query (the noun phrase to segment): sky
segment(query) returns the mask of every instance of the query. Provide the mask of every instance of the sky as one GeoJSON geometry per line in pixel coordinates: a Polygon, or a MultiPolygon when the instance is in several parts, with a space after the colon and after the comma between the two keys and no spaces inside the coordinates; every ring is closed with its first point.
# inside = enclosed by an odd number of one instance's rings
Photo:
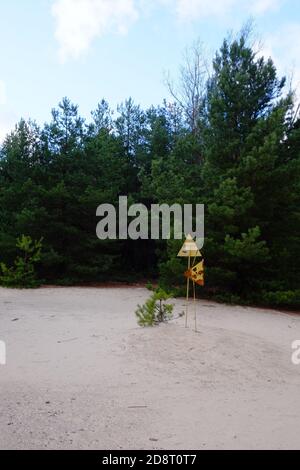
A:
{"type": "Polygon", "coordinates": [[[0,0],[0,141],[21,117],[35,119],[40,126],[51,118],[51,109],[57,106],[62,97],[67,96],[78,105],[81,115],[89,119],[90,113],[104,97],[113,107],[131,96],[142,107],[161,104],[164,98],[169,97],[163,78],[168,72],[176,79],[185,48],[190,46],[197,40],[202,41],[210,57],[220,46],[224,37],[231,31],[237,31],[252,17],[263,55],[272,56],[281,75],[293,76],[294,87],[300,89],[300,0],[25,0],[0,0]]]}

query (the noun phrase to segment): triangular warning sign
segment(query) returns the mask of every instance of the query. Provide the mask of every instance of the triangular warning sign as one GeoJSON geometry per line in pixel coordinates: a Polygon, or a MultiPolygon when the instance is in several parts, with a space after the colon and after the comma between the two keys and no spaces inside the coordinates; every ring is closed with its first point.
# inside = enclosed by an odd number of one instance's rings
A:
{"type": "Polygon", "coordinates": [[[204,260],[199,263],[184,273],[185,277],[189,278],[190,279],[197,284],[201,285],[202,287],[204,284],[204,260]]]}
{"type": "Polygon", "coordinates": [[[182,247],[177,256],[180,257],[202,257],[201,253],[198,248],[197,245],[191,236],[192,235],[188,235],[182,247]]]}

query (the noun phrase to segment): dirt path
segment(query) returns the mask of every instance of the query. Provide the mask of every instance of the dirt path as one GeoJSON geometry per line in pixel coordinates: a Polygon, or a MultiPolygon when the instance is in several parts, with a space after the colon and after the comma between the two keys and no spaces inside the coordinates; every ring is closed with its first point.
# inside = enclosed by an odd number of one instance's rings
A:
{"type": "MultiPolygon", "coordinates": [[[[50,288],[31,291],[19,291],[0,289],[0,340],[5,341],[7,349],[7,366],[0,366],[0,449],[186,449],[291,448],[300,449],[300,367],[291,363],[291,342],[300,338],[300,316],[258,309],[225,306],[203,301],[197,302],[199,334],[184,328],[183,318],[151,330],[137,327],[134,312],[137,303],[142,303],[150,293],[143,288],[118,289],[75,288],[55,289],[50,288]]],[[[176,312],[183,310],[183,300],[176,300],[176,312]]]]}

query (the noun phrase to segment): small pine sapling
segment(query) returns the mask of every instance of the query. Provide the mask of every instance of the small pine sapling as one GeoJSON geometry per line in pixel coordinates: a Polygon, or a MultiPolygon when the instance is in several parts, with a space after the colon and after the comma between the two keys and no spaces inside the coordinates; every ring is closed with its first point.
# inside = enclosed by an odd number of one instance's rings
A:
{"type": "Polygon", "coordinates": [[[135,312],[137,319],[139,325],[144,327],[147,326],[153,326],[158,324],[169,320],[172,318],[174,305],[172,304],[167,304],[166,302],[172,295],[161,289],[157,289],[152,295],[145,303],[144,305],[138,305],[136,312],[135,312]]]}

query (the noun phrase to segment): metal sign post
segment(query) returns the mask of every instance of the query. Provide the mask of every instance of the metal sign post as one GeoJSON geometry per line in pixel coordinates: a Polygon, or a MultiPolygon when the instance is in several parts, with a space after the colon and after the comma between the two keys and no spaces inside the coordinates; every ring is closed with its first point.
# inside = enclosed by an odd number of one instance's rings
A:
{"type": "Polygon", "coordinates": [[[186,302],[185,326],[187,329],[188,323],[189,294],[190,280],[192,280],[193,284],[194,308],[195,331],[197,331],[196,302],[195,283],[197,283],[204,286],[204,279],[203,275],[204,269],[204,262],[199,263],[198,265],[194,266],[194,262],[191,268],[191,257],[193,257],[195,262],[196,257],[202,257],[201,253],[191,235],[188,235],[181,249],[178,254],[178,257],[188,257],[188,269],[185,273],[185,277],[187,278],[186,302]]]}

